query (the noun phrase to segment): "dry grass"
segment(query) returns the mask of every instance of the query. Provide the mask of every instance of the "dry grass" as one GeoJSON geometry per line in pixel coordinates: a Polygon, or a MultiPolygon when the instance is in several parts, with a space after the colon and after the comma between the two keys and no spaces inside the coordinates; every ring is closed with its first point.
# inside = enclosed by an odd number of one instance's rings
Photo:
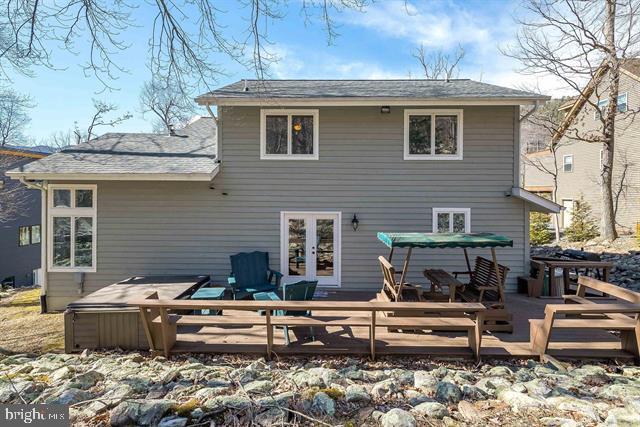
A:
{"type": "Polygon", "coordinates": [[[7,353],[41,353],[62,351],[64,347],[64,326],[62,313],[40,314],[39,296],[40,292],[39,288],[20,291],[6,299],[0,300],[0,352],[7,353]]]}

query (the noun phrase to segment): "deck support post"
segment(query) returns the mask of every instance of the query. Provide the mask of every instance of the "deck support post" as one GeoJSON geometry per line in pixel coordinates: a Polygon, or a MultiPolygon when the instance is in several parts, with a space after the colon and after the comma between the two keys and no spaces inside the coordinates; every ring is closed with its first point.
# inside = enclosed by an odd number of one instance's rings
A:
{"type": "Polygon", "coordinates": [[[267,360],[270,360],[272,355],[273,341],[273,327],[271,321],[271,312],[270,308],[265,311],[266,326],[267,330],[267,360]]]}
{"type": "Polygon", "coordinates": [[[170,353],[171,347],[169,333],[169,321],[166,307],[159,307],[161,322],[161,329],[163,341],[163,348],[165,357],[168,359],[170,358],[170,353]]]}
{"type": "Polygon", "coordinates": [[[371,311],[371,315],[370,336],[370,348],[372,362],[376,357],[376,313],[378,313],[374,310],[375,311],[371,311]]]}

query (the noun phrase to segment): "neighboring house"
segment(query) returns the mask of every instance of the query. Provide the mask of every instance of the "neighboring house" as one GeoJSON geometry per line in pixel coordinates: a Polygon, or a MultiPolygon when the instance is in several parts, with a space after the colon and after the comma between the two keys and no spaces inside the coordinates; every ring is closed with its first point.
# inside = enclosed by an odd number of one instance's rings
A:
{"type": "MultiPolygon", "coordinates": [[[[557,202],[565,207],[560,223],[562,229],[571,225],[572,211],[575,203],[582,196],[590,205],[596,222],[600,217],[602,208],[600,179],[602,144],[575,140],[576,130],[580,136],[592,132],[599,132],[601,121],[597,118],[599,113],[586,99],[603,108],[607,106],[606,75],[606,70],[597,75],[585,88],[582,96],[560,106],[560,110],[566,113],[559,132],[548,141],[558,144],[555,159],[558,170],[557,202]]],[[[619,87],[618,110],[616,122],[614,166],[614,195],[618,195],[616,220],[621,232],[634,232],[640,220],[640,116],[636,116],[640,111],[640,59],[626,61],[621,68],[619,87]]],[[[540,193],[550,193],[553,189],[553,180],[551,175],[540,170],[540,165],[543,169],[554,170],[554,158],[547,149],[525,155],[523,163],[524,187],[530,191],[540,193]]]]}
{"type": "MultiPolygon", "coordinates": [[[[456,231],[501,233],[514,239],[514,247],[499,250],[500,261],[510,267],[509,288],[514,289],[516,277],[528,270],[528,210],[559,211],[559,206],[517,188],[519,177],[519,105],[546,101],[548,97],[467,80],[314,80],[240,81],[197,98],[200,105],[217,106],[218,118],[202,118],[182,131],[187,137],[111,133],[11,172],[11,176],[45,184],[48,251],[44,289],[50,309],[63,309],[67,303],[78,298],[78,291],[89,292],[132,275],[159,274],[211,274],[214,283],[224,284],[230,271],[229,255],[242,251],[268,250],[272,267],[282,271],[287,282],[304,278],[318,280],[322,286],[353,290],[378,290],[382,282],[377,257],[387,251],[375,236],[378,231],[456,231]],[[198,136],[193,136],[194,127],[199,127],[198,136]]],[[[422,268],[435,265],[452,271],[465,267],[459,250],[414,250],[415,269],[409,278],[422,283],[422,268]]]]}
{"type": "Polygon", "coordinates": [[[11,146],[2,146],[0,150],[0,209],[10,209],[2,204],[19,201],[15,214],[9,221],[0,222],[0,281],[7,283],[13,283],[17,286],[26,286],[35,284],[34,270],[39,269],[41,264],[41,191],[29,189],[19,182],[11,180],[4,175],[5,171],[19,167],[48,155],[49,151],[41,151],[44,147],[31,149],[11,146]],[[8,193],[17,194],[9,199],[8,193]]]}

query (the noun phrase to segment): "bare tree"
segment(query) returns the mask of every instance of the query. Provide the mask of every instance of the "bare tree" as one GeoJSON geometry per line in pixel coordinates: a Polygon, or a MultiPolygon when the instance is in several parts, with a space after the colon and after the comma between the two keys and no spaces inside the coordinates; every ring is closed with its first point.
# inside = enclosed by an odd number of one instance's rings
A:
{"type": "Polygon", "coordinates": [[[297,8],[305,17],[307,22],[315,21],[324,26],[329,44],[338,35],[334,15],[345,10],[363,10],[371,0],[304,0],[292,6],[282,0],[239,0],[224,11],[217,2],[206,0],[155,0],[138,4],[120,0],[111,1],[97,0],[43,2],[31,0],[7,0],[0,15],[0,70],[6,74],[9,68],[22,73],[31,73],[31,66],[54,67],[58,49],[76,51],[76,45],[82,45],[89,54],[84,65],[86,72],[94,75],[108,88],[119,73],[125,71],[117,61],[116,53],[127,49],[126,32],[134,26],[146,26],[149,30],[149,65],[153,75],[163,75],[174,79],[181,88],[185,89],[191,85],[207,88],[225,73],[219,65],[222,59],[231,59],[252,70],[257,78],[262,78],[272,62],[278,58],[269,50],[269,30],[272,23],[282,19],[291,7],[297,8]],[[246,22],[245,27],[239,30],[221,24],[227,14],[231,14],[241,22],[246,22]],[[136,22],[131,14],[137,9],[148,9],[136,12],[136,22]]]}
{"type": "Polygon", "coordinates": [[[147,113],[151,113],[155,116],[152,124],[155,132],[170,132],[172,127],[184,125],[195,114],[196,109],[189,96],[184,94],[176,83],[169,79],[154,79],[144,83],[140,96],[140,103],[143,114],[147,113]]]}
{"type": "Polygon", "coordinates": [[[113,127],[131,118],[131,114],[127,112],[120,115],[114,115],[118,108],[116,105],[99,100],[93,99],[94,111],[86,126],[81,127],[78,121],[74,121],[74,128],[66,131],[59,131],[52,134],[47,140],[43,141],[45,144],[58,149],[63,149],[69,146],[78,144],[89,140],[97,136],[96,133],[97,129],[105,127],[113,127]]]}
{"type": "Polygon", "coordinates": [[[428,54],[423,44],[420,47],[415,50],[412,56],[417,59],[423,69],[426,79],[440,79],[449,80],[458,76],[459,71],[458,67],[465,54],[464,49],[459,45],[455,53],[451,54],[445,54],[441,49],[428,54]]]}
{"type": "MultiPolygon", "coordinates": [[[[551,200],[557,203],[558,180],[559,170],[558,150],[561,146],[561,141],[553,141],[549,143],[561,124],[563,117],[558,107],[567,101],[564,99],[558,99],[551,101],[528,114],[522,118],[523,122],[523,133],[525,137],[534,133],[540,135],[542,141],[547,144],[543,147],[539,147],[539,141],[536,141],[536,146],[540,150],[536,153],[529,150],[532,141],[525,141],[522,154],[523,164],[525,168],[530,167],[550,177],[552,181],[552,185],[551,200]],[[530,131],[525,133],[524,129],[530,129],[530,131]]],[[[560,240],[560,223],[559,214],[554,214],[554,228],[556,241],[560,240]]]]}
{"type": "Polygon", "coordinates": [[[31,97],[17,93],[14,89],[0,89],[0,146],[4,146],[8,144],[25,144],[25,137],[23,133],[25,126],[29,123],[30,119],[27,110],[34,106],[31,97]]]}
{"type": "MultiPolygon", "coordinates": [[[[519,59],[525,73],[556,77],[579,95],[576,105],[587,105],[599,112],[598,99],[607,99],[608,103],[604,113],[599,115],[600,120],[597,128],[585,131],[575,124],[568,120],[558,134],[581,141],[599,143],[603,149],[603,159],[600,173],[602,207],[601,236],[606,240],[613,240],[617,238],[612,180],[619,74],[621,64],[625,59],[637,56],[640,45],[640,28],[638,24],[640,0],[608,0],[598,1],[566,0],[527,0],[526,7],[527,11],[526,18],[519,20],[521,27],[515,45],[505,50],[506,55],[519,59]]],[[[572,118],[570,110],[568,119],[572,118]]]]}

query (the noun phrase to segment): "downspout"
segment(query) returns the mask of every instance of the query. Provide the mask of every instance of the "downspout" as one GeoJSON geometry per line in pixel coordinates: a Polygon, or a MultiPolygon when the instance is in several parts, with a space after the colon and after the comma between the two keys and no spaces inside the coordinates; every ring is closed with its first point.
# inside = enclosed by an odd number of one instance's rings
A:
{"type": "Polygon", "coordinates": [[[221,158],[220,154],[221,150],[220,143],[220,136],[221,130],[220,121],[219,117],[214,114],[211,108],[211,104],[207,103],[205,106],[209,114],[213,119],[216,126],[216,163],[221,164],[221,158]]]}
{"type": "Polygon", "coordinates": [[[19,181],[29,189],[37,189],[41,191],[41,274],[41,292],[40,296],[41,314],[47,313],[47,295],[48,285],[47,262],[47,247],[48,243],[47,216],[47,193],[48,185],[47,181],[43,181],[39,184],[32,181],[26,180],[24,176],[19,177],[19,181]]]}

